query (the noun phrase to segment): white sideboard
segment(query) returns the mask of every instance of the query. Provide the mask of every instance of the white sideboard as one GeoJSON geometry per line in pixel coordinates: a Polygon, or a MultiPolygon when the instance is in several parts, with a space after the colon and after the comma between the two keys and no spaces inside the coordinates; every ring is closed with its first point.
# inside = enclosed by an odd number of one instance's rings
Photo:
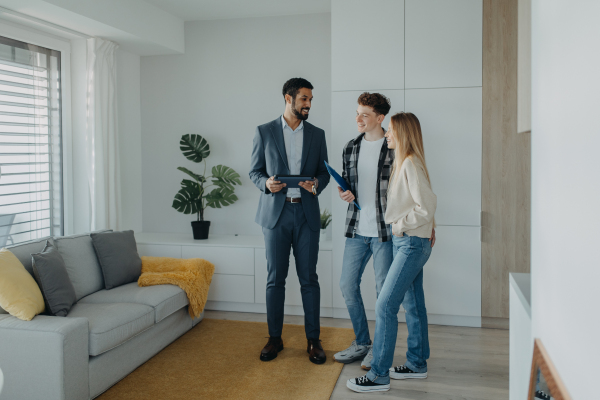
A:
{"type": "MultiPolygon", "coordinates": [[[[262,236],[211,235],[208,240],[193,240],[192,234],[164,233],[142,233],[135,234],[140,255],[182,258],[203,258],[215,264],[215,270],[208,296],[207,309],[213,310],[266,313],[266,294],[267,266],[264,241],[262,236]]],[[[475,227],[437,227],[438,242],[425,269],[425,290],[429,324],[481,327],[481,290],[479,229],[475,227]]],[[[350,318],[339,288],[341,269],[336,267],[333,258],[335,254],[330,241],[321,242],[317,267],[321,292],[321,317],[350,318]]],[[[285,314],[304,315],[299,284],[294,259],[291,255],[286,287],[285,314]]],[[[376,298],[374,276],[371,260],[364,273],[361,288],[368,319],[374,320],[376,298]]],[[[400,311],[399,320],[404,322],[404,313],[400,311]]]]}
{"type": "MultiPolygon", "coordinates": [[[[143,233],[135,233],[139,255],[147,256],[206,259],[215,265],[215,270],[208,296],[206,309],[215,310],[266,313],[265,299],[267,275],[267,269],[264,240],[262,236],[211,235],[208,240],[194,240],[191,234],[165,233],[143,233]]],[[[332,254],[331,241],[320,242],[320,248],[317,269],[321,291],[321,316],[328,317],[333,316],[332,305],[333,301],[332,296],[333,279],[332,274],[332,254]]],[[[300,287],[293,257],[291,257],[288,277],[286,281],[286,314],[303,315],[300,287]]]]}

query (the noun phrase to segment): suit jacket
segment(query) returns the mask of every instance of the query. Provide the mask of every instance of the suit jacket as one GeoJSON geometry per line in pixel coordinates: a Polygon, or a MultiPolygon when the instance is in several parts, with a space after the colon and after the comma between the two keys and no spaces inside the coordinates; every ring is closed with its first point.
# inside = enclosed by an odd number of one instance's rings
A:
{"type": "MultiPolygon", "coordinates": [[[[260,199],[255,221],[260,225],[268,229],[273,229],[278,221],[285,203],[287,187],[276,193],[270,192],[266,187],[266,181],[273,175],[290,175],[285,145],[281,117],[257,127],[253,143],[253,147],[249,177],[261,191],[260,199]]],[[[308,225],[311,230],[316,231],[320,230],[320,213],[318,196],[329,183],[330,176],[323,161],[328,161],[325,134],[323,130],[311,124],[304,121],[303,144],[300,174],[318,178],[317,196],[301,188],[302,205],[308,225]]]]}

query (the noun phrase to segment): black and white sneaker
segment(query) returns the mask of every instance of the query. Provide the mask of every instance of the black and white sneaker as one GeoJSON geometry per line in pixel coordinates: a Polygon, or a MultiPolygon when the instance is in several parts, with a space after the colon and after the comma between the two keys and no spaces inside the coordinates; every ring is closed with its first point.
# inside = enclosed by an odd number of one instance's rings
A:
{"type": "Polygon", "coordinates": [[[390,378],[395,379],[403,380],[404,379],[423,379],[427,378],[427,372],[420,373],[413,371],[409,368],[404,365],[395,367],[391,368],[390,367],[389,372],[390,378]]]}
{"type": "Polygon", "coordinates": [[[535,400],[553,400],[553,398],[549,395],[543,391],[539,390],[535,392],[535,400]]]}
{"type": "Polygon", "coordinates": [[[347,380],[347,387],[352,390],[360,393],[369,392],[390,391],[390,384],[379,384],[372,381],[368,379],[366,375],[360,377],[347,380]]]}

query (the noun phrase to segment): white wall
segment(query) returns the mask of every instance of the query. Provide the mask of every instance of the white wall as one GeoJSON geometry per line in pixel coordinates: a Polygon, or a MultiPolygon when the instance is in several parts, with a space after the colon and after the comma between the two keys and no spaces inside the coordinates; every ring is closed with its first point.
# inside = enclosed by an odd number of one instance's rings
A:
{"type": "MultiPolygon", "coordinates": [[[[205,219],[211,221],[211,234],[238,234],[263,235],[260,228],[254,221],[260,191],[253,185],[248,176],[252,143],[256,126],[270,121],[280,116],[284,110],[284,101],[281,92],[284,82],[291,77],[303,77],[312,82],[314,99],[309,122],[324,129],[330,137],[331,89],[330,14],[307,15],[191,22],[185,24],[185,55],[141,57],[143,222],[143,230],[149,232],[179,232],[191,234],[190,222],[195,220],[195,215],[183,215],[171,207],[174,196],[179,189],[181,180],[188,177],[176,168],[183,166],[199,173],[203,173],[203,166],[187,160],[178,148],[181,135],[194,133],[204,136],[209,142],[211,154],[207,159],[208,168],[223,163],[240,173],[243,185],[236,187],[237,202],[223,209],[207,209],[205,219]]],[[[321,208],[331,208],[330,192],[326,191],[320,198],[321,208]]],[[[332,149],[329,155],[340,153],[340,149],[332,149]]]]}
{"type": "Polygon", "coordinates": [[[580,0],[567,2],[556,0],[534,0],[532,11],[532,234],[531,250],[532,298],[532,335],[541,339],[573,399],[598,398],[598,386],[595,378],[600,357],[598,338],[600,323],[598,316],[600,271],[598,253],[598,226],[600,222],[600,156],[600,127],[598,120],[600,105],[600,53],[597,49],[600,38],[600,25],[597,20],[600,10],[600,2],[580,0]]]}
{"type": "MultiPolygon", "coordinates": [[[[438,242],[425,269],[425,290],[430,321],[434,323],[481,326],[481,251],[480,236],[482,113],[482,0],[332,0],[332,136],[331,164],[340,171],[342,167],[341,149],[347,141],[358,135],[355,120],[356,100],[362,91],[379,92],[391,98],[392,110],[382,125],[387,128],[390,115],[403,110],[413,112],[420,119],[424,136],[426,157],[434,191],[438,196],[438,208],[436,213],[438,242]],[[360,28],[364,24],[375,20],[382,30],[375,32],[360,28]]],[[[334,316],[348,316],[339,286],[345,241],[344,234],[346,206],[335,192],[332,202],[334,212],[333,235],[334,316]]],[[[366,309],[374,311],[375,297],[372,261],[365,271],[361,288],[366,309]]],[[[371,318],[375,315],[368,311],[371,318]]]]}

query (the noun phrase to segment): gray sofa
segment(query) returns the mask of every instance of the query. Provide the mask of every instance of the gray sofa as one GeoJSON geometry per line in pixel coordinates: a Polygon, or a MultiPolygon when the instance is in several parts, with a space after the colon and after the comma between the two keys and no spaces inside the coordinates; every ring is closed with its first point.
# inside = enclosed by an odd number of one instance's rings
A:
{"type": "Polygon", "coordinates": [[[186,294],[177,286],[167,285],[140,287],[134,282],[108,290],[104,289],[103,276],[89,234],[61,237],[47,238],[8,247],[33,275],[31,253],[41,252],[47,240],[51,241],[64,259],[70,279],[74,286],[78,300],[66,317],[39,315],[30,321],[23,321],[7,314],[0,314],[0,368],[4,374],[4,387],[0,396],[0,400],[85,400],[97,397],[201,321],[202,317],[192,320],[187,311],[188,302],[186,294]]]}

